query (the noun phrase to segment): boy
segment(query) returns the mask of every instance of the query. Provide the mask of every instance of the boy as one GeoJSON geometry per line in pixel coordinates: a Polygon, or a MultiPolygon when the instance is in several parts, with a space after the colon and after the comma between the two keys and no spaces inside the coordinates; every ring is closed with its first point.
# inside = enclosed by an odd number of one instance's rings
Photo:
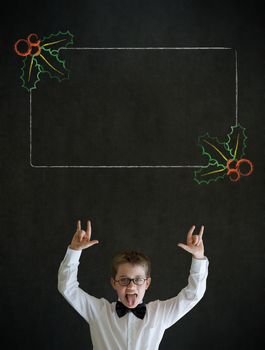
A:
{"type": "Polygon", "coordinates": [[[65,257],[60,266],[58,276],[58,288],[60,292],[66,299],[89,324],[93,346],[93,350],[157,350],[166,329],[171,326],[189,311],[202,298],[206,288],[206,280],[208,272],[208,260],[204,255],[204,248],[202,238],[204,227],[202,226],[198,235],[192,235],[196,226],[192,226],[187,235],[187,244],[177,244],[182,248],[192,254],[192,260],[188,284],[176,297],[163,301],[157,300],[144,305],[143,300],[146,291],[151,284],[150,269],[150,261],[145,255],[135,252],[124,252],[116,255],[113,260],[111,283],[112,287],[117,291],[118,302],[109,303],[105,298],[98,299],[88,294],[79,288],[77,278],[79,260],[82,250],[90,247],[100,242],[91,239],[91,224],[88,220],[86,231],[82,230],[80,221],[77,222],[77,229],[67,250],[65,257]]]}

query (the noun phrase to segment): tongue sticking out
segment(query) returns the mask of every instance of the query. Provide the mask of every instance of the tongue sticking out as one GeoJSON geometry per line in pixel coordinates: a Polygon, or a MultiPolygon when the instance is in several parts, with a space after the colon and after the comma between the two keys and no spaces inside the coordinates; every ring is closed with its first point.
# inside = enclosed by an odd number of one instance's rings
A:
{"type": "Polygon", "coordinates": [[[135,303],[137,295],[135,294],[127,294],[126,296],[127,302],[129,306],[129,307],[133,307],[135,303]]]}

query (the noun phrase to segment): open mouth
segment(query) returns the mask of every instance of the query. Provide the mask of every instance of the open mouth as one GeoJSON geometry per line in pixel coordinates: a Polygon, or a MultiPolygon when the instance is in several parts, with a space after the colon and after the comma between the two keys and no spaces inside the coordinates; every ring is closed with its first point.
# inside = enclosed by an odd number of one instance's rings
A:
{"type": "Polygon", "coordinates": [[[134,306],[135,303],[138,295],[135,293],[131,294],[127,294],[125,295],[127,302],[130,307],[134,306]]]}

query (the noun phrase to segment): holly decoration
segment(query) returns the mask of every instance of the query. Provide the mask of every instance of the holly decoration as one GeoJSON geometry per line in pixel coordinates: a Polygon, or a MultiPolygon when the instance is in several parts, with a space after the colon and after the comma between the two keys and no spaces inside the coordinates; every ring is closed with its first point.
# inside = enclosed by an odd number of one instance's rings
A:
{"type": "Polygon", "coordinates": [[[231,127],[231,131],[227,136],[226,142],[220,142],[217,137],[212,137],[207,133],[199,137],[198,143],[202,151],[202,155],[206,155],[208,158],[208,164],[206,167],[202,167],[198,170],[194,172],[194,180],[199,184],[207,184],[223,179],[224,179],[227,175],[232,182],[238,182],[242,176],[248,176],[252,173],[254,168],[252,162],[244,157],[247,145],[246,142],[247,138],[245,128],[238,124],[231,127]]]}
{"type": "Polygon", "coordinates": [[[73,44],[73,36],[69,31],[65,32],[60,31],[56,34],[53,34],[40,40],[37,34],[31,34],[25,39],[18,39],[14,45],[15,52],[20,56],[24,57],[23,62],[21,78],[23,87],[29,91],[36,88],[37,83],[40,81],[40,77],[46,72],[51,78],[55,78],[59,81],[69,78],[69,70],[66,68],[64,60],[60,58],[60,49],[61,49],[73,44]]]}

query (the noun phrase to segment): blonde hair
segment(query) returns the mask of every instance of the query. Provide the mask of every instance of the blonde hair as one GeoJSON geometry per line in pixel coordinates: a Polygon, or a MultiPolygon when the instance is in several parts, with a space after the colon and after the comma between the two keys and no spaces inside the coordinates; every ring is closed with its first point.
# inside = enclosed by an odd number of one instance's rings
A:
{"type": "Polygon", "coordinates": [[[112,258],[111,273],[111,274],[114,279],[117,273],[118,269],[118,268],[121,264],[128,263],[132,264],[133,265],[139,265],[143,266],[146,272],[146,276],[150,278],[151,270],[151,262],[149,258],[149,257],[142,253],[135,251],[131,250],[133,251],[123,251],[118,253],[112,258]]]}

